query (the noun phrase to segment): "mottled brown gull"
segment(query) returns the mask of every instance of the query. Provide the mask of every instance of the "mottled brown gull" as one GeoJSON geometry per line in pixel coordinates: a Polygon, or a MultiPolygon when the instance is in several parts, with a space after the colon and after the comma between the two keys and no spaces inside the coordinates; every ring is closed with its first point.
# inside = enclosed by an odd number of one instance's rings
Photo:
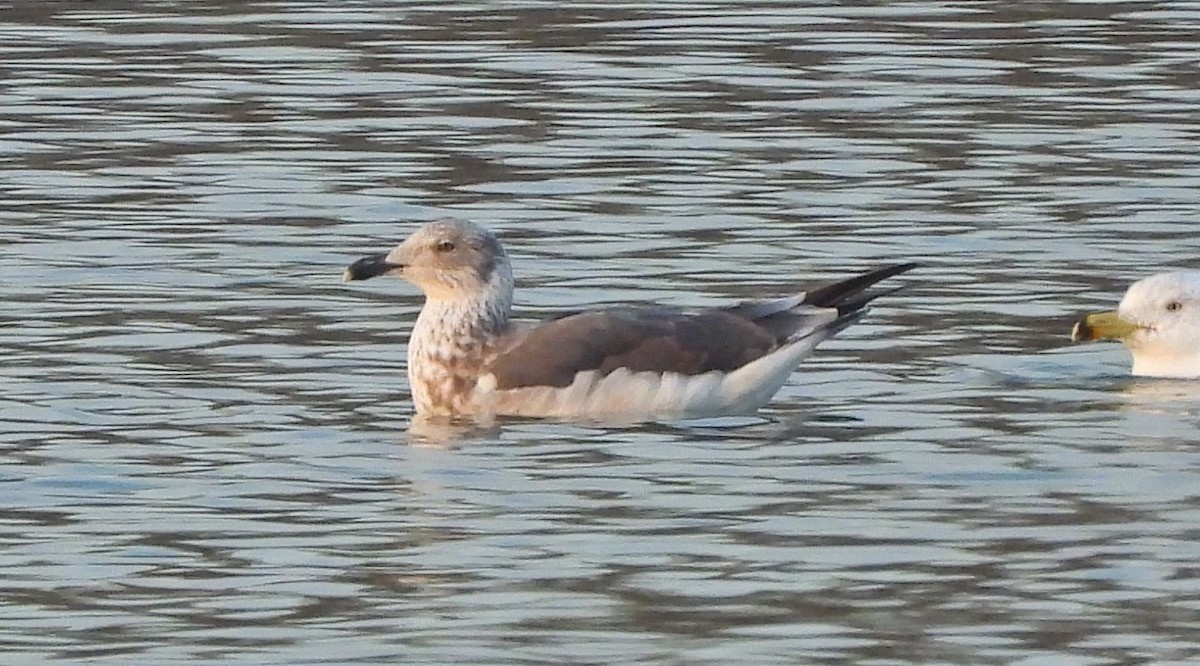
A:
{"type": "Polygon", "coordinates": [[[691,312],[662,306],[620,307],[573,313],[532,327],[510,321],[514,284],[510,262],[496,236],[475,224],[452,219],[427,223],[389,253],[361,258],[346,269],[344,279],[351,282],[391,273],[411,281],[424,292],[426,301],[414,325],[408,349],[408,373],[417,414],[424,417],[512,415],[596,420],[704,417],[750,413],[767,403],[815,346],[862,317],[869,302],[887,292],[867,292],[874,283],[916,267],[913,263],[891,265],[840,281],[811,287],[792,295],[691,312]]]}

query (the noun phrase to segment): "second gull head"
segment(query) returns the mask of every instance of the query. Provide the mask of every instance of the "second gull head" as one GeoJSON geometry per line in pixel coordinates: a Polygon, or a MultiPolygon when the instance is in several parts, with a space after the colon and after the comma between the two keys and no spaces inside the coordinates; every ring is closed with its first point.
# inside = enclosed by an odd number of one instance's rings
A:
{"type": "Polygon", "coordinates": [[[1082,317],[1076,322],[1072,337],[1076,341],[1115,340],[1124,343],[1133,356],[1132,374],[1141,376],[1194,378],[1200,376],[1200,302],[1200,272],[1182,271],[1153,275],[1131,285],[1116,311],[1092,313],[1082,317]]]}

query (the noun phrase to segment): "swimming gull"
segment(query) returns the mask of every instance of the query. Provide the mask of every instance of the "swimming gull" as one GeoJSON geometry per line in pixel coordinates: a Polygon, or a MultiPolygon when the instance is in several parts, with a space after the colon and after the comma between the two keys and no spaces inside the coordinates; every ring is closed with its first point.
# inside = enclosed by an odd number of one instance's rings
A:
{"type": "Polygon", "coordinates": [[[1189,378],[1200,377],[1200,271],[1182,271],[1157,274],[1134,283],[1130,286],[1116,311],[1092,313],[1079,318],[1072,329],[1073,341],[1117,340],[1124,343],[1133,356],[1132,374],[1139,376],[1189,378]]]}
{"type": "Polygon", "coordinates": [[[804,358],[819,344],[863,316],[870,301],[893,290],[867,291],[874,283],[914,268],[914,262],[891,265],[836,282],[814,286],[789,296],[691,312],[663,306],[619,307],[568,314],[536,326],[523,326],[510,321],[514,283],[509,259],[495,235],[469,221],[441,220],[424,225],[389,253],[363,257],[345,269],[346,282],[392,273],[411,281],[425,293],[425,303],[415,323],[408,348],[408,375],[418,417],[517,415],[595,420],[700,417],[750,413],[768,402],[804,358]]]}

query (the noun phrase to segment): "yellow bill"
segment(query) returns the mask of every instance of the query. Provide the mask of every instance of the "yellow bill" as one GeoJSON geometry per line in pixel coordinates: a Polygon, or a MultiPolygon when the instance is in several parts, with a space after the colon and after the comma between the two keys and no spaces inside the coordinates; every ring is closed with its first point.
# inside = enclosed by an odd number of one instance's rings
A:
{"type": "Polygon", "coordinates": [[[1138,329],[1137,325],[1121,319],[1116,311],[1109,311],[1083,315],[1074,324],[1071,337],[1072,341],[1079,342],[1111,340],[1122,341],[1138,329]]]}

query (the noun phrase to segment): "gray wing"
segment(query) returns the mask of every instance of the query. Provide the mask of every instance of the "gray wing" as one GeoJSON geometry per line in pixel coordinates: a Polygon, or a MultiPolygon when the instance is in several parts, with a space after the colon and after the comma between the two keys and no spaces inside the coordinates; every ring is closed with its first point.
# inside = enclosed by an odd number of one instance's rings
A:
{"type": "Polygon", "coordinates": [[[552,321],[522,335],[515,344],[499,354],[489,368],[496,378],[498,388],[502,390],[530,386],[568,387],[579,372],[593,371],[606,375],[621,367],[633,371],[673,372],[691,375],[717,370],[731,371],[776,349],[781,342],[765,329],[744,318],[719,310],[690,313],[671,309],[616,308],[608,310],[580,313],[552,321]]]}
{"type": "Polygon", "coordinates": [[[489,367],[501,390],[532,386],[568,387],[579,372],[594,371],[603,376],[623,367],[633,372],[650,371],[694,375],[712,371],[730,372],[773,351],[790,342],[820,332],[827,338],[859,318],[870,301],[892,291],[868,292],[868,288],[883,279],[917,267],[915,263],[893,265],[840,281],[818,285],[790,297],[747,302],[693,313],[667,308],[618,308],[574,314],[547,323],[521,335],[499,353],[489,367]]]}

